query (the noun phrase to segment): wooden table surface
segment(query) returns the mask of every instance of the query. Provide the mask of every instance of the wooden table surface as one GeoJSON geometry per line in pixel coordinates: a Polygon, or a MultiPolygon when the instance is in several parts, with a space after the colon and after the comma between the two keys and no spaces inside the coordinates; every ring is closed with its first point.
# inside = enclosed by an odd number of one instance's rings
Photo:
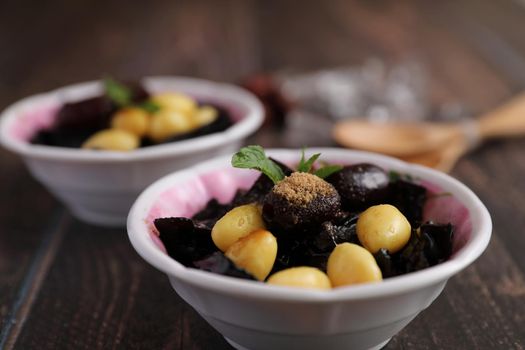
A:
{"type": "MultiPolygon", "coordinates": [[[[80,1],[1,1],[0,5],[0,107],[27,95],[109,74],[130,77],[165,74],[194,76],[233,82],[256,71],[306,70],[360,63],[373,56],[390,63],[415,58],[427,70],[432,105],[460,102],[473,114],[492,108],[525,87],[525,2],[516,0],[406,1],[270,1],[224,0],[126,2],[80,1]]],[[[100,348],[183,349],[229,349],[228,343],[173,292],[165,275],[148,265],[133,251],[124,229],[107,229],[80,223],[30,175],[18,157],[0,149],[0,349],[96,349],[100,348]]],[[[443,294],[387,345],[385,349],[523,349],[525,345],[525,180],[525,139],[491,142],[462,159],[451,174],[474,190],[491,211],[495,230],[489,248],[477,262],[450,280],[443,294]]],[[[280,132],[265,129],[250,139],[266,146],[331,146],[326,129],[318,134],[288,128],[280,132]]]]}

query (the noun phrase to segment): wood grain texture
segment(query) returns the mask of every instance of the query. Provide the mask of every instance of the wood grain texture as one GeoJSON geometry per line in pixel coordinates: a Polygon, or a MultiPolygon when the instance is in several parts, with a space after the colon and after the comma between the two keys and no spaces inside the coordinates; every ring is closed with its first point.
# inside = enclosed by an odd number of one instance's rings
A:
{"type": "Polygon", "coordinates": [[[17,343],[17,348],[23,349],[40,347],[52,349],[136,348],[153,349],[171,348],[184,349],[204,349],[212,343],[227,349],[226,344],[216,332],[173,292],[165,275],[144,263],[131,247],[124,229],[104,229],[86,225],[74,220],[63,243],[63,249],[58,253],[40,293],[38,302],[33,306],[33,310],[17,343]]]}
{"type": "MultiPolygon", "coordinates": [[[[26,95],[109,73],[124,77],[163,74],[177,74],[233,81],[256,71],[297,71],[361,63],[373,56],[390,63],[415,60],[425,67],[429,81],[429,96],[434,106],[447,102],[459,102],[475,115],[497,105],[525,85],[521,70],[525,57],[525,45],[520,36],[525,22],[525,7],[519,0],[403,1],[291,1],[197,0],[141,2],[83,0],[42,2],[24,0],[0,2],[0,106],[26,95]]],[[[30,176],[16,156],[0,150],[0,327],[5,331],[7,322],[17,321],[14,305],[18,299],[27,312],[23,323],[10,344],[19,349],[231,349],[224,339],[174,293],[165,275],[149,266],[134,252],[123,229],[105,229],[77,222],[30,176]],[[49,232],[57,215],[65,217],[63,231],[48,267],[33,277],[28,277],[49,232]],[[35,286],[33,302],[22,292],[24,285],[35,286]]],[[[470,186],[488,206],[494,222],[494,237],[486,252],[477,262],[450,280],[442,295],[387,345],[385,349],[523,349],[525,345],[524,318],[525,306],[525,237],[521,232],[525,225],[524,140],[493,141],[459,161],[453,175],[470,186]]],[[[265,129],[253,136],[248,142],[280,147],[331,146],[330,124],[323,119],[305,117],[292,121],[284,131],[265,129]]]]}
{"type": "Polygon", "coordinates": [[[28,272],[47,230],[49,229],[50,218],[59,210],[56,201],[49,196],[42,187],[34,181],[23,167],[22,163],[4,150],[0,150],[0,192],[1,196],[0,207],[0,329],[4,329],[8,322],[12,322],[13,310],[12,305],[19,299],[20,291],[23,286],[25,277],[28,272]]]}

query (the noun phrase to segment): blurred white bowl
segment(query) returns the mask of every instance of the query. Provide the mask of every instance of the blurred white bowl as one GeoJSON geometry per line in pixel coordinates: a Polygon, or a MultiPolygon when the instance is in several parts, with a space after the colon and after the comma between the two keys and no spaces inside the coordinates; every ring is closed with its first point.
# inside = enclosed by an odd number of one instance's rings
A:
{"type": "Polygon", "coordinates": [[[214,103],[228,110],[235,120],[234,125],[224,131],[191,139],[138,149],[130,152],[95,151],[30,144],[28,141],[35,132],[51,124],[59,107],[65,103],[84,99],[102,94],[103,90],[102,82],[96,81],[73,85],[23,99],[7,108],[0,116],[0,142],[8,149],[20,155],[35,178],[45,185],[50,191],[66,205],[77,218],[90,223],[111,226],[124,226],[131,205],[141,191],[148,185],[162,176],[221,154],[230,153],[239,148],[244,138],[258,129],[263,119],[263,109],[258,100],[250,93],[236,86],[197,79],[174,77],[152,77],[143,79],[143,84],[150,93],[172,91],[183,92],[199,99],[214,103]]]}
{"type": "MultiPolygon", "coordinates": [[[[474,261],[485,249],[490,239],[492,224],[488,211],[471,190],[450,176],[437,171],[376,154],[338,149],[312,149],[307,153],[322,153],[321,160],[342,164],[368,162],[424,180],[429,190],[450,192],[453,196],[437,196],[425,207],[425,219],[433,219],[439,222],[452,222],[456,228],[453,256],[447,261],[421,271],[387,279],[380,283],[349,286],[326,291],[303,290],[270,285],[219,275],[185,267],[167,255],[155,234],[152,222],[155,218],[170,216],[190,216],[203,207],[210,198],[215,197],[224,202],[230,199],[237,188],[248,188],[258,175],[250,171],[231,168],[228,156],[168,175],[147,188],[133,205],[128,218],[128,234],[135,249],[146,261],[167,274],[174,290],[237,349],[379,349],[423,310],[441,293],[448,279],[474,261]]],[[[268,150],[269,155],[288,164],[297,163],[300,150],[268,150]]]]}

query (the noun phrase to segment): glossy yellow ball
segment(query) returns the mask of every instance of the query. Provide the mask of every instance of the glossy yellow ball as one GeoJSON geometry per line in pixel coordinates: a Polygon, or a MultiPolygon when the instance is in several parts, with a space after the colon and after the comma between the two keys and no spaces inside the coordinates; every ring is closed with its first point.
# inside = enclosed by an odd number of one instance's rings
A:
{"type": "Polygon", "coordinates": [[[210,124],[216,120],[218,116],[218,111],[214,108],[210,106],[202,106],[204,107],[200,107],[194,114],[193,117],[193,121],[197,127],[201,127],[210,124]]]}
{"type": "Polygon", "coordinates": [[[261,213],[261,208],[254,204],[247,204],[234,208],[228,212],[220,219],[216,223],[212,229],[212,240],[219,249],[224,252],[233,244],[238,240],[243,237],[258,229],[264,229],[265,225],[261,213]]]}
{"type": "Polygon", "coordinates": [[[148,136],[155,142],[161,142],[175,136],[189,132],[195,128],[191,120],[191,118],[186,115],[175,110],[165,109],[161,109],[152,115],[152,116],[148,132],[148,136]]]}
{"type": "Polygon", "coordinates": [[[357,235],[361,244],[373,254],[383,248],[387,249],[390,253],[394,253],[402,249],[410,239],[411,231],[411,226],[406,218],[396,207],[386,204],[369,207],[359,217],[356,226],[357,235]]]}
{"type": "Polygon", "coordinates": [[[330,255],[327,264],[327,273],[333,287],[373,282],[377,282],[382,280],[382,274],[372,254],[364,248],[356,244],[350,243],[342,243],[337,246],[330,255]]]}
{"type": "Polygon", "coordinates": [[[123,108],[117,111],[113,116],[111,122],[111,127],[117,129],[125,130],[140,137],[144,136],[147,132],[149,127],[150,119],[150,115],[144,110],[140,108],[132,107],[127,108],[123,108]]]}
{"type": "Polygon", "coordinates": [[[103,150],[122,151],[129,151],[138,148],[140,145],[140,139],[135,135],[126,131],[117,129],[105,129],[94,134],[83,143],[82,148],[87,149],[103,150]]]}
{"type": "Polygon", "coordinates": [[[323,290],[331,289],[331,283],[327,275],[317,268],[304,266],[300,267],[295,267],[282,270],[274,274],[269,277],[267,283],[275,285],[287,286],[294,287],[312,289],[325,289],[323,290]]]}
{"type": "Polygon", "coordinates": [[[169,93],[165,93],[157,94],[152,96],[151,101],[156,104],[162,109],[167,109],[174,110],[186,115],[186,116],[190,116],[194,114],[197,108],[197,104],[194,99],[184,94],[180,93],[169,93]]]}
{"type": "Polygon", "coordinates": [[[277,240],[269,231],[263,230],[257,230],[240,239],[228,248],[225,254],[237,267],[243,269],[257,279],[263,281],[272,270],[277,254],[277,240]]]}

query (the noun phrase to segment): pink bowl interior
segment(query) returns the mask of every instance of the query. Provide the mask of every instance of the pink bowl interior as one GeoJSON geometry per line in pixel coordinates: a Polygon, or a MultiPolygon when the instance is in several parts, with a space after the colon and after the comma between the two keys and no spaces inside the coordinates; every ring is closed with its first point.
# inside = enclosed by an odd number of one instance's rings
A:
{"type": "MultiPolygon", "coordinates": [[[[18,141],[24,142],[28,142],[38,131],[48,129],[52,126],[59,110],[62,105],[54,100],[53,102],[49,101],[37,102],[24,108],[20,108],[20,112],[14,111],[20,114],[13,122],[7,131],[9,136],[18,141]]],[[[225,104],[224,101],[217,100],[209,96],[198,96],[193,93],[193,97],[202,103],[214,104],[227,110],[235,123],[241,120],[247,115],[247,109],[242,105],[225,104]]]]}
{"type": "MultiPolygon", "coordinates": [[[[153,204],[147,216],[146,221],[150,228],[150,235],[152,239],[161,250],[165,252],[165,248],[158,238],[153,222],[156,218],[169,217],[191,217],[205,206],[209,200],[215,198],[221,203],[227,203],[232,199],[238,189],[249,189],[260,173],[259,172],[233,168],[229,165],[228,167],[211,171],[193,177],[177,184],[160,194],[153,204]]],[[[424,220],[433,221],[437,223],[452,223],[455,227],[453,249],[453,254],[461,249],[470,238],[472,227],[469,211],[459,200],[450,195],[443,195],[440,187],[428,182],[420,183],[427,188],[430,195],[424,209],[424,220]]]]}
{"type": "Polygon", "coordinates": [[[13,139],[24,142],[28,142],[32,136],[41,130],[50,128],[54,121],[57,113],[60,107],[60,105],[56,103],[49,103],[45,104],[39,105],[32,109],[19,112],[20,116],[13,122],[8,132],[13,139]]]}

